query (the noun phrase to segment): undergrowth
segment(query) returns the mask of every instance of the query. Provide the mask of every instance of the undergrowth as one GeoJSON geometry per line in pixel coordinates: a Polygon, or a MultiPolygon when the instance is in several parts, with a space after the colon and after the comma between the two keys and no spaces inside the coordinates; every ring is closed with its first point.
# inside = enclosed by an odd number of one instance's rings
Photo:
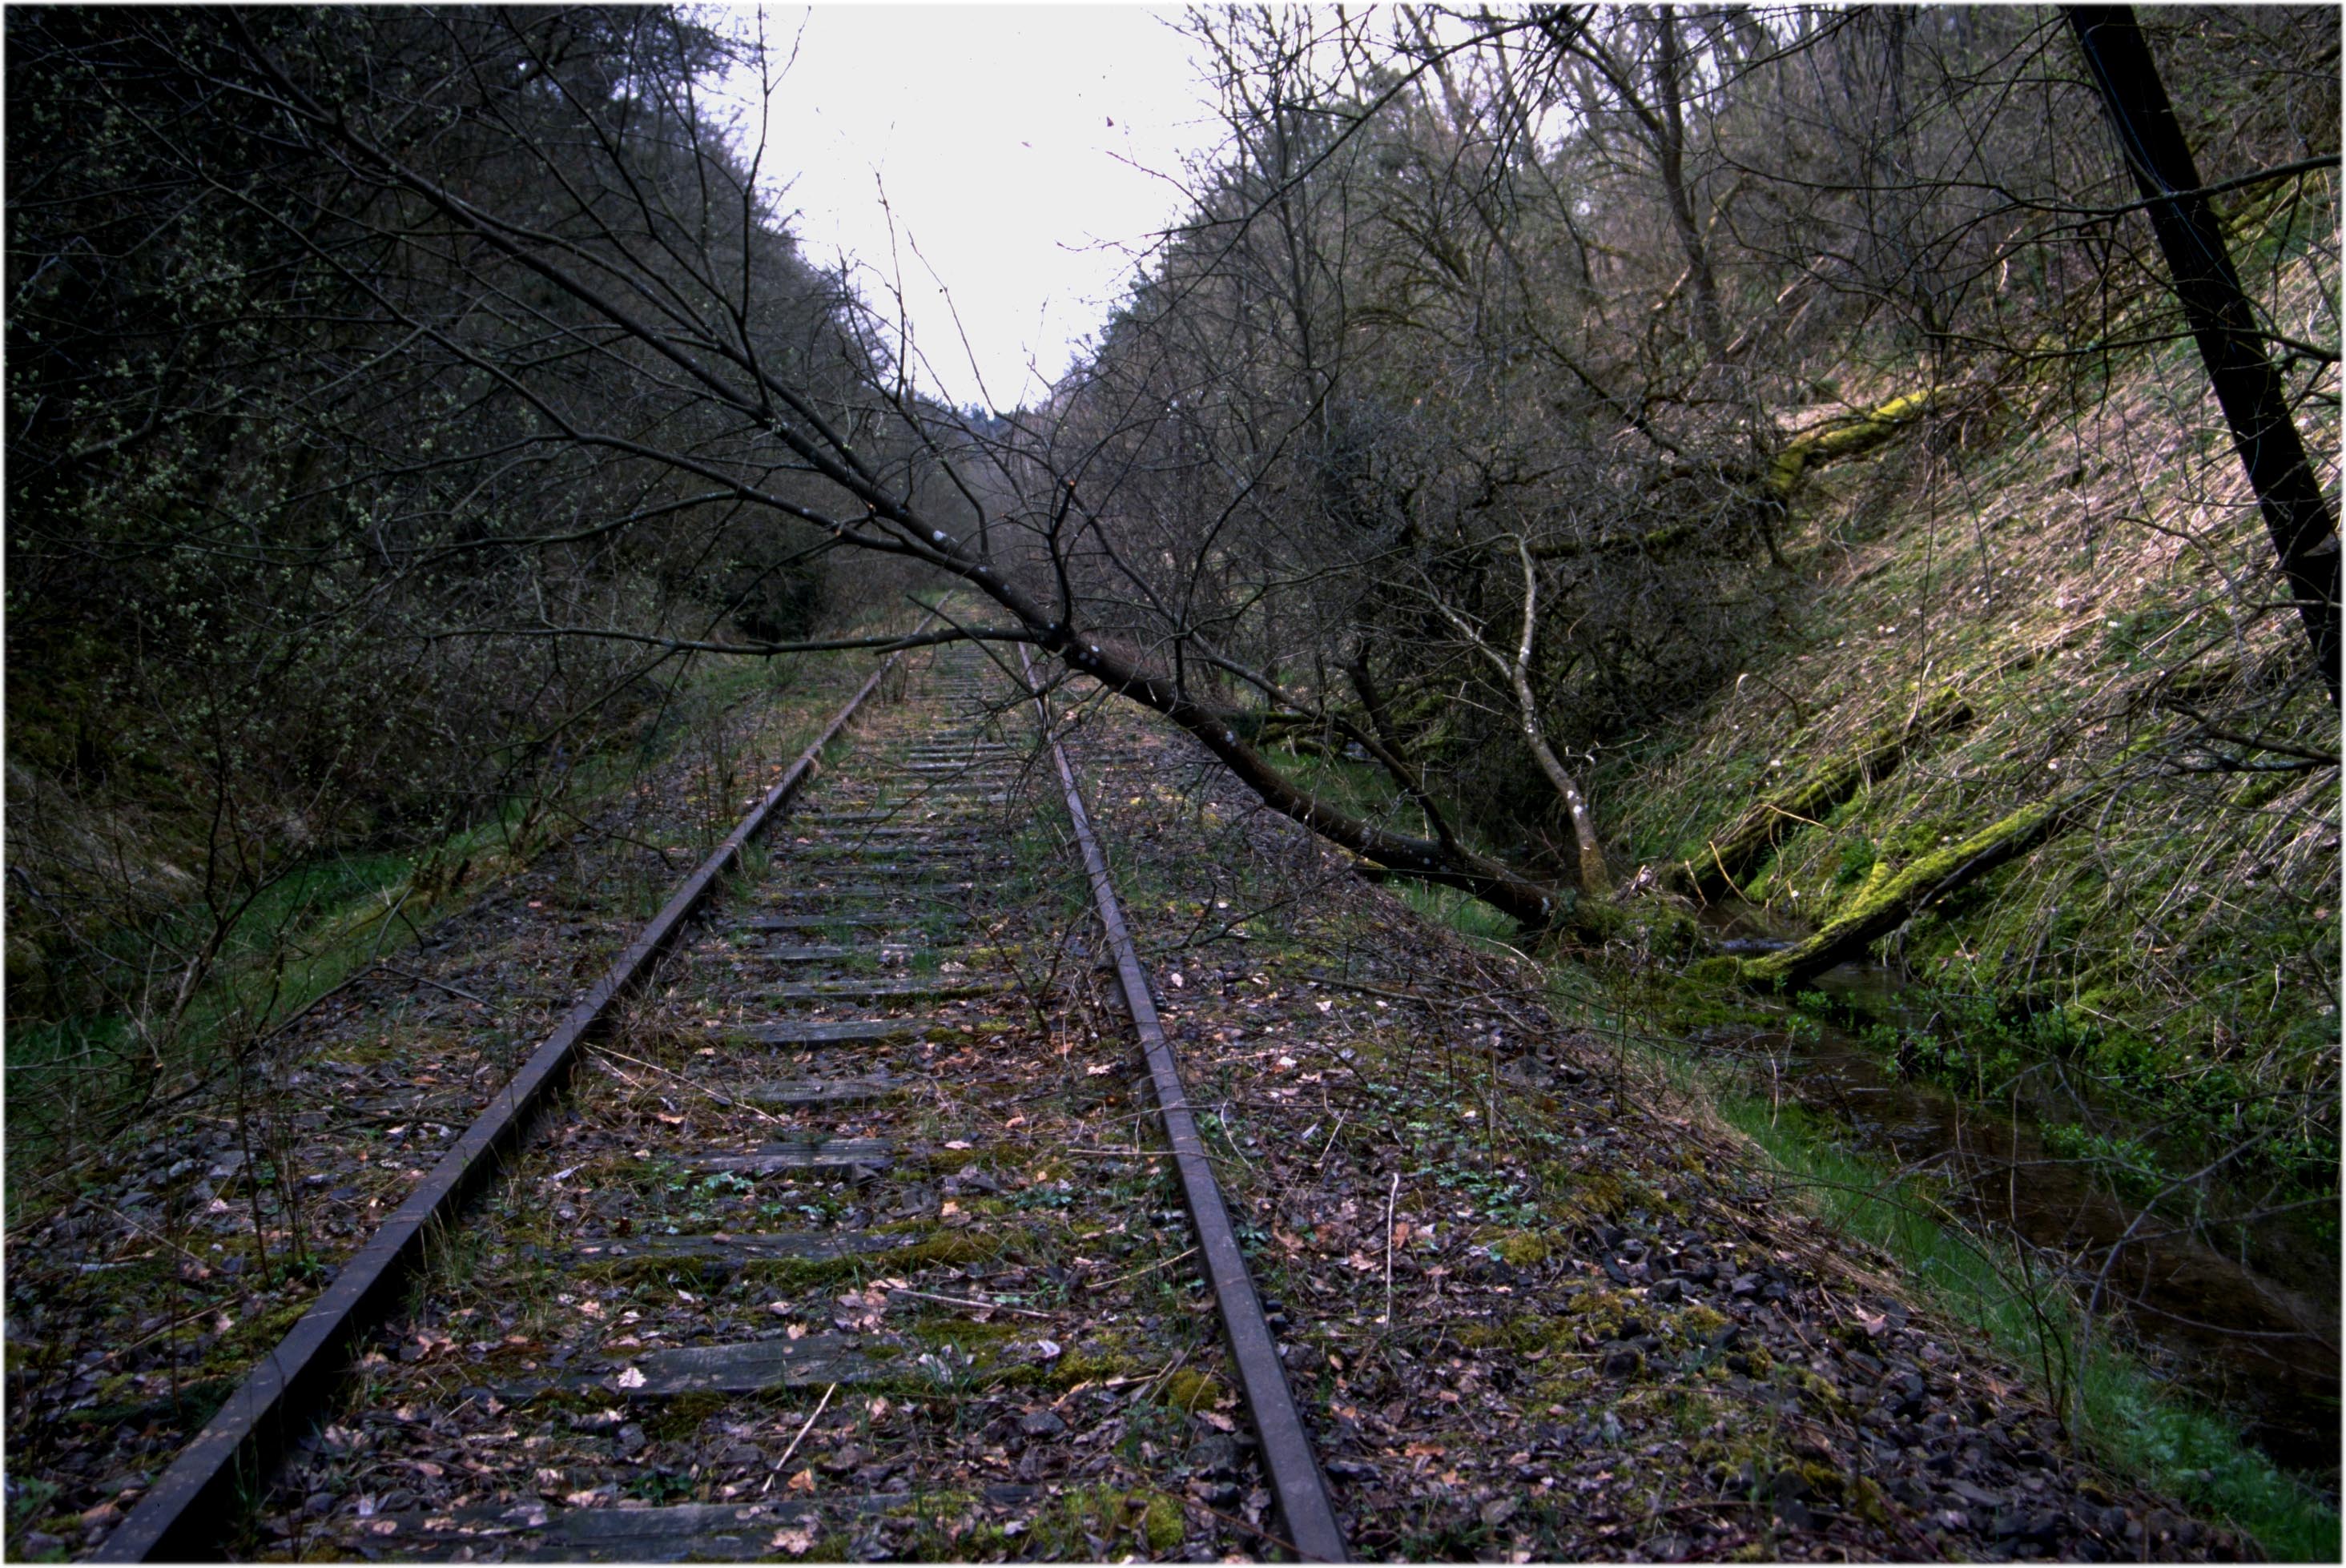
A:
{"type": "Polygon", "coordinates": [[[749,702],[781,700],[806,710],[790,718],[782,745],[799,747],[868,669],[869,659],[824,655],[806,660],[701,666],[686,671],[629,729],[598,749],[537,772],[478,821],[403,849],[325,850],[261,873],[258,886],[184,903],[148,927],[108,932],[97,968],[114,976],[72,1013],[13,1017],[6,1073],[11,1126],[7,1193],[12,1225],[42,1185],[23,1178],[72,1158],[80,1144],[105,1137],[162,1101],[167,1104],[262,1065],[280,1031],[302,1012],[374,964],[415,945],[432,924],[546,857],[570,855],[576,873],[633,913],[649,914],[684,870],[722,835],[767,781],[765,747],[744,748],[729,718],[749,702]],[[590,878],[577,839],[590,820],[645,789],[648,774],[681,759],[694,774],[691,842],[658,845],[656,864],[633,858],[590,878]]]}
{"type": "MultiPolygon", "coordinates": [[[[2227,1417],[2183,1395],[2127,1349],[2086,1331],[2066,1279],[2005,1242],[1955,1217],[1940,1182],[1836,1142],[1831,1125],[1780,1097],[1748,1094],[1697,1057],[1658,1023],[1648,1002],[1627,995],[1618,983],[1576,964],[1551,968],[1548,991],[1578,1026],[1616,1042],[1625,1063],[1635,1063],[1675,1096],[1706,1109],[1743,1136],[1773,1176],[1831,1227],[1887,1253],[1915,1296],[1943,1318],[1987,1337],[2065,1417],[2085,1451],[2114,1474],[2176,1499],[2248,1532],[2274,1561],[2336,1561],[2341,1545],[2337,1507],[2256,1451],[2227,1417]]],[[[1418,912],[1467,936],[1483,938],[1489,911],[1469,901],[1410,898],[1418,912]]],[[[2140,1162],[2142,1151],[2117,1147],[2112,1157],[2140,1162]]]]}
{"type": "MultiPolygon", "coordinates": [[[[1888,965],[1925,988],[1941,1024],[1905,1043],[1927,1056],[1944,1044],[1949,1078],[2050,1064],[2092,1087],[2084,1135],[2161,1145],[2179,1168],[2334,1195],[2340,1134],[2340,837],[2337,717],[2308,664],[2297,619],[2271,601],[2271,544],[2188,341],[2012,372],[1994,389],[1998,417],[1930,425],[1885,454],[1825,471],[1808,490],[1788,552],[1786,636],[1703,708],[1602,759],[1590,784],[1627,858],[1668,881],[1673,866],[1706,864],[1710,847],[1742,815],[1863,752],[1865,740],[1955,693],[1969,715],[1855,783],[1846,798],[1782,818],[1773,855],[1734,878],[1740,920],[1773,934],[1821,927],[1904,869],[2022,809],[2085,785],[2093,796],[2068,828],[2020,860],[1921,907],[1881,948],[1888,965]]],[[[2305,433],[2324,473],[2336,473],[2337,421],[2310,416],[2305,433]]]]}
{"type": "Polygon", "coordinates": [[[2063,1283],[1953,1219],[1928,1181],[1841,1147],[1802,1112],[1713,1086],[1710,1099],[1721,1115],[1763,1152],[1776,1178],[1794,1188],[1831,1225],[1888,1252],[1922,1298],[1942,1315],[1984,1334],[2036,1381],[2053,1404],[2070,1412],[2073,1431],[2094,1457],[2112,1471],[2245,1531],[2276,1561],[2337,1561],[2341,1543],[2338,1511],[2249,1446],[2231,1421],[2203,1406],[2175,1395],[2155,1373],[2124,1350],[2096,1339],[2078,1356],[2083,1327],[2063,1283]]]}

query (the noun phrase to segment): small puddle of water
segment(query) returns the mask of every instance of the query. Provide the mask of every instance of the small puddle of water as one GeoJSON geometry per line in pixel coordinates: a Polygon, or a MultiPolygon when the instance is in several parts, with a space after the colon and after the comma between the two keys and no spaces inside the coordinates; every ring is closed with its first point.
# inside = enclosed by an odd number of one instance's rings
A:
{"type": "MultiPolygon", "coordinates": [[[[1998,1109],[1965,1103],[1943,1087],[1902,1076],[1896,1066],[1840,1028],[1804,1023],[1799,1031],[1723,1027],[1697,1032],[1697,1043],[1743,1060],[1759,1087],[1837,1123],[1854,1145],[1945,1176],[1972,1217],[2101,1271],[2104,1311],[2116,1308],[2137,1341],[2178,1380],[2236,1415],[2249,1439],[2281,1466],[2319,1475],[2334,1492],[2341,1455],[2339,1263],[2334,1243],[2319,1244],[2288,1217],[2250,1226],[2239,1253],[2221,1253],[2188,1227],[2145,1212],[2114,1193],[2084,1165],[2046,1149],[2036,1116],[2059,1111],[2026,1102],[1998,1109]]],[[[1900,1016],[1897,981],[1880,966],[1848,964],[1820,978],[1814,987],[1874,1017],[1900,1016]]],[[[1762,951],[1751,939],[1729,939],[1729,951],[1762,951]]]]}

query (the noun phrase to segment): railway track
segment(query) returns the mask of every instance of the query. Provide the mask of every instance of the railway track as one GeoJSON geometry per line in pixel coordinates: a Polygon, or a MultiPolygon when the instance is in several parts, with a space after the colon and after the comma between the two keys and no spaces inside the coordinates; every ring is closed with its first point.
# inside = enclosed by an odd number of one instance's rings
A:
{"type": "Polygon", "coordinates": [[[1254,1555],[1341,1559],[1345,1541],[1202,1147],[1066,754],[1034,744],[1042,706],[965,648],[924,660],[903,705],[872,704],[877,674],[824,736],[863,708],[854,752],[816,781],[821,740],[694,877],[105,1543],[108,1561],[215,1553],[432,1560],[1254,1555]]]}

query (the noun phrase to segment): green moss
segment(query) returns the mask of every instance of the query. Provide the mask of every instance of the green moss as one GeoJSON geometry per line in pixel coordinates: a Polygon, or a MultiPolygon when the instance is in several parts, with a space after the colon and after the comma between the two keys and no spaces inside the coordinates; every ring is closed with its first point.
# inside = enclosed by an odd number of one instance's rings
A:
{"type": "Polygon", "coordinates": [[[1180,1545],[1186,1532],[1183,1505],[1176,1498],[1161,1493],[1149,1494],[1143,1509],[1142,1532],[1149,1550],[1161,1556],[1171,1553],[1180,1545]]]}
{"type": "Polygon", "coordinates": [[[614,1393],[592,1384],[574,1388],[562,1385],[552,1385],[532,1391],[524,1399],[513,1401],[518,1405],[568,1413],[589,1414],[624,1407],[625,1401],[614,1393]]]}
{"type": "MultiPolygon", "coordinates": [[[[1904,711],[1857,740],[1847,751],[1816,765],[1792,788],[1747,809],[1733,822],[1682,852],[1673,878],[1708,900],[1739,889],[1755,901],[1765,889],[1764,863],[1776,848],[1819,821],[1842,822],[1850,802],[1870,784],[1881,780],[1930,738],[1973,723],[1974,709],[1961,693],[1948,687],[1914,711],[1904,711]]],[[[1875,862],[1869,858],[1864,864],[1835,880],[1854,881],[1875,862]]],[[[1851,853],[1866,842],[1861,839],[1844,847],[1851,853]]]]}
{"type": "Polygon", "coordinates": [[[77,1425],[113,1426],[128,1422],[141,1423],[158,1418],[168,1418],[192,1431],[209,1420],[238,1385],[238,1378],[223,1376],[204,1379],[184,1384],[175,1395],[168,1393],[147,1400],[131,1400],[121,1397],[125,1390],[117,1380],[117,1397],[88,1407],[66,1411],[62,1419],[77,1425]]]}
{"type": "Polygon", "coordinates": [[[979,1348],[993,1347],[1017,1336],[1020,1327],[1015,1320],[1005,1319],[980,1324],[963,1318],[921,1318],[910,1322],[903,1331],[930,1348],[949,1343],[973,1353],[979,1348]]]}
{"type": "Polygon", "coordinates": [[[1185,1368],[1168,1376],[1159,1389],[1158,1399],[1169,1408],[1188,1413],[1215,1408],[1229,1397],[1227,1387],[1214,1375],[1185,1368]]]}
{"type": "Polygon", "coordinates": [[[1747,983],[1770,986],[1801,980],[1863,950],[1866,944],[1893,930],[1960,871],[1972,874],[1984,866],[2003,864],[2033,849],[2062,830],[2083,799],[2075,791],[2027,805],[1960,841],[1916,860],[1894,874],[1869,881],[1868,888],[1844,903],[1824,927],[1802,943],[1743,963],[1742,974],[1747,983]]]}
{"type": "Polygon", "coordinates": [[[709,1420],[729,1406],[727,1396],[710,1392],[692,1392],[671,1397],[644,1419],[646,1434],[658,1441],[680,1441],[695,1435],[709,1420]]]}
{"type": "Polygon", "coordinates": [[[1071,1386],[1076,1383],[1137,1375],[1145,1369],[1145,1363],[1137,1357],[1109,1349],[1078,1349],[1066,1354],[1051,1365],[1056,1380],[1071,1386]]]}
{"type": "MultiPolygon", "coordinates": [[[[1099,1555],[1096,1543],[1113,1543],[1128,1531],[1138,1534],[1153,1552],[1163,1553],[1177,1548],[1186,1532],[1180,1502],[1154,1491],[1123,1492],[1103,1484],[1078,1488],[1062,1494],[1033,1519],[1015,1555],[1026,1560],[1087,1560],[1099,1555]]],[[[953,1557],[969,1555],[958,1550],[953,1557]]]]}
{"type": "Polygon", "coordinates": [[[1850,1413],[1850,1402],[1828,1379],[1805,1368],[1787,1366],[1781,1369],[1785,1380],[1797,1388],[1803,1396],[1822,1409],[1838,1413],[1850,1413]]]}
{"type": "Polygon", "coordinates": [[[993,1259],[1004,1254],[1008,1243],[1005,1237],[979,1227],[963,1227],[937,1231],[911,1245],[887,1252],[882,1259],[892,1268],[962,1265],[993,1259]]]}
{"type": "Polygon", "coordinates": [[[1787,503],[1809,467],[1867,453],[1887,443],[1930,407],[1938,393],[1933,389],[1896,396],[1847,419],[1828,420],[1788,442],[1770,466],[1765,484],[1767,497],[1780,504],[1787,503]]]}
{"type": "Polygon", "coordinates": [[[212,1363],[245,1363],[275,1348],[306,1313],[311,1303],[307,1298],[287,1303],[243,1320],[231,1334],[223,1339],[207,1360],[212,1363]]]}
{"type": "Polygon", "coordinates": [[[1730,1320],[1723,1315],[1707,1305],[1698,1302],[1688,1305],[1677,1317],[1678,1323],[1690,1338],[1706,1338],[1727,1327],[1730,1320]]]}
{"type": "Polygon", "coordinates": [[[1498,1257],[1513,1267],[1528,1268],[1546,1261],[1553,1254],[1553,1244],[1546,1235],[1520,1230],[1507,1232],[1491,1244],[1491,1249],[1498,1257]]]}
{"type": "Polygon", "coordinates": [[[1583,1223],[1591,1219],[1608,1218],[1625,1207],[1626,1186],[1619,1177],[1603,1173],[1585,1173],[1569,1165],[1555,1161],[1541,1169],[1542,1181],[1553,1205],[1567,1224],[1583,1223]]]}
{"type": "Polygon", "coordinates": [[[1451,1326],[1451,1337],[1463,1349],[1484,1349],[1508,1343],[1506,1325],[1495,1319],[1463,1323],[1451,1326]]]}
{"type": "Polygon", "coordinates": [[[1846,1478],[1846,1505],[1861,1518],[1878,1527],[1888,1527],[1892,1515],[1889,1500],[1880,1485],[1870,1477],[1855,1475],[1846,1478]]]}

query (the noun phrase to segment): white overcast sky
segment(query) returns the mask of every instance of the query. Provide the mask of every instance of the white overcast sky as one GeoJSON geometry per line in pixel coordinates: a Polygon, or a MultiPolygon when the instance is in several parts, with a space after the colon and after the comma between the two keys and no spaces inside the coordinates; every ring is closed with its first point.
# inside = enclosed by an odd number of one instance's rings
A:
{"type": "Polygon", "coordinates": [[[893,313],[885,275],[898,272],[917,348],[932,368],[927,389],[956,404],[1010,409],[1042,394],[1120,295],[1136,254],[1184,209],[1177,184],[1186,155],[1219,141],[1207,87],[1174,23],[1178,8],[1081,5],[1022,5],[828,4],[807,9],[767,8],[763,26],[775,60],[797,54],[770,103],[765,165],[770,184],[790,181],[783,203],[809,260],[826,265],[845,252],[870,269],[858,280],[866,300],[893,313]]]}

